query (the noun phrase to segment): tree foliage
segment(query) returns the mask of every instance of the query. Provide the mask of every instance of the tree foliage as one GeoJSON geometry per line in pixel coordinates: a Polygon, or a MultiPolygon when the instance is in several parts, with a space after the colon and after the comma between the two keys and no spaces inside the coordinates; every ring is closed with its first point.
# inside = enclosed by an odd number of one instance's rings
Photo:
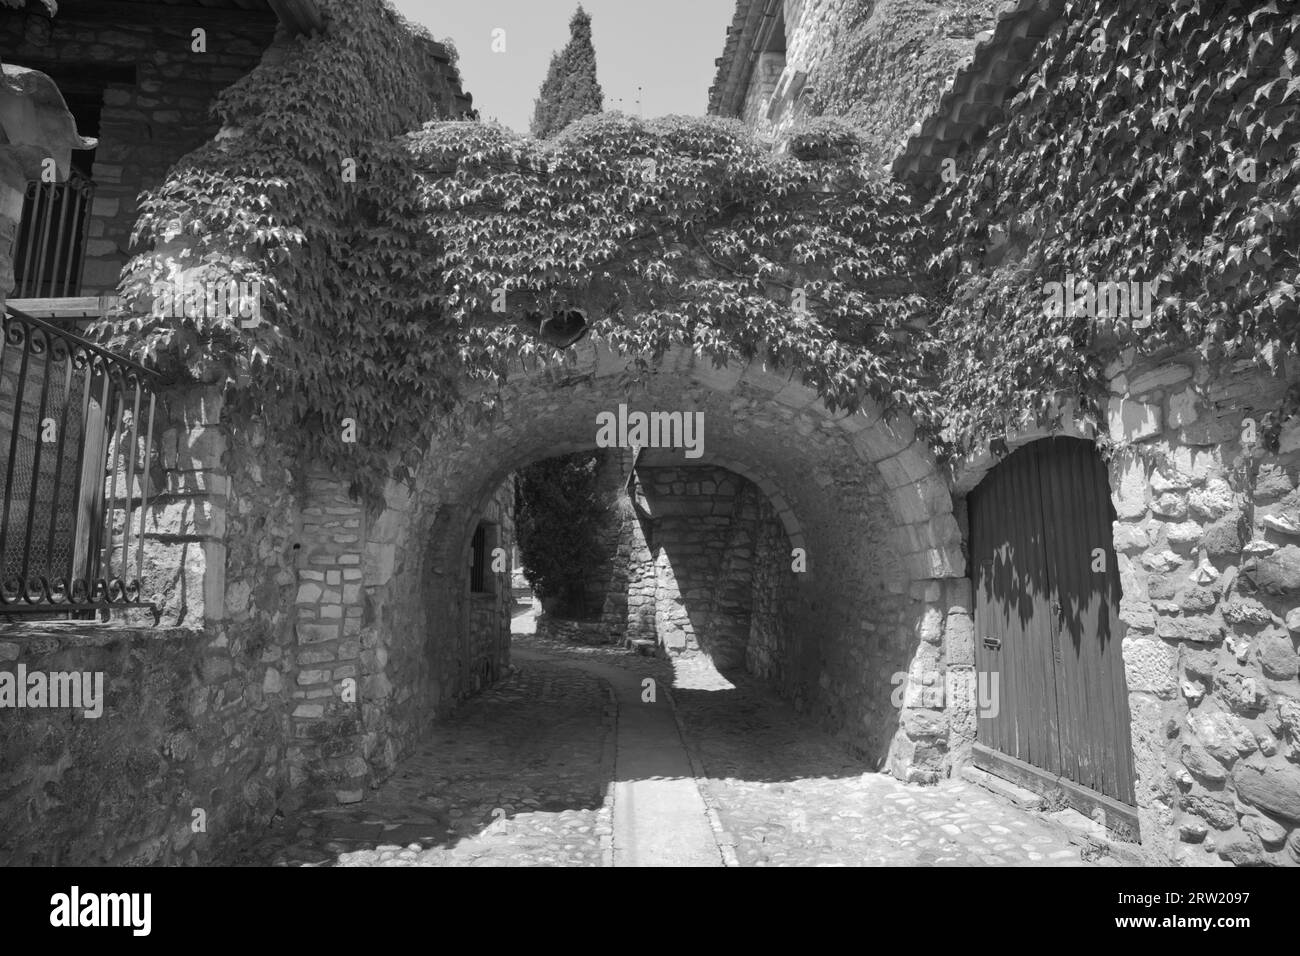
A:
{"type": "Polygon", "coordinates": [[[592,40],[590,15],[579,6],[570,21],[570,40],[562,50],[552,56],[547,75],[540,88],[530,129],[532,135],[539,138],[548,138],[560,132],[572,122],[585,116],[601,112],[603,105],[603,94],[597,78],[595,52],[592,40]]]}
{"type": "Polygon", "coordinates": [[[524,573],[539,597],[558,600],[557,613],[563,617],[582,617],[586,610],[586,583],[603,570],[605,556],[600,552],[598,536],[602,509],[608,504],[600,499],[597,479],[600,457],[598,453],[581,452],[542,460],[519,470],[515,480],[515,527],[524,573]]]}

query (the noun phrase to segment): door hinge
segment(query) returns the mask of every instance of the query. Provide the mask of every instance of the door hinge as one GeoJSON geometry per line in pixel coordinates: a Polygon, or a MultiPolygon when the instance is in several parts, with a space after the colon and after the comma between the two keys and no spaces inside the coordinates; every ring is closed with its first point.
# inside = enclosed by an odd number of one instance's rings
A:
{"type": "Polygon", "coordinates": [[[1002,642],[1000,638],[988,637],[983,637],[983,643],[986,649],[995,650],[1000,650],[1002,642]]]}

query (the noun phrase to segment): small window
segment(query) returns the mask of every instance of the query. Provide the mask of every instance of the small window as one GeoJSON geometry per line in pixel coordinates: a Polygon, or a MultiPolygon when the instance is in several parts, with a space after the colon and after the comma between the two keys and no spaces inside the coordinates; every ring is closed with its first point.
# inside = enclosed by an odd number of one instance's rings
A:
{"type": "Polygon", "coordinates": [[[494,594],[496,578],[491,568],[492,556],[498,541],[498,530],[496,525],[485,522],[481,522],[476,529],[472,540],[470,575],[471,593],[480,594],[494,594]]]}

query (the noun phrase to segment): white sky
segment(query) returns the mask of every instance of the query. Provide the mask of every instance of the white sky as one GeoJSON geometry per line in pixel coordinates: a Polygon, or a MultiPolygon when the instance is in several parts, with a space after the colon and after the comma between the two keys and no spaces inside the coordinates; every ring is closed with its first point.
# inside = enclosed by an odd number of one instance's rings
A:
{"type": "MultiPolygon", "coordinates": [[[[669,114],[704,115],[707,110],[707,96],[734,9],[734,0],[584,0],[582,5],[592,18],[593,41],[597,56],[597,77],[604,92],[604,108],[636,114],[639,85],[642,116],[651,117],[669,114]]],[[[568,43],[568,24],[579,0],[393,0],[394,6],[410,19],[424,24],[437,39],[452,38],[459,52],[462,81],[484,120],[494,119],[525,134],[532,116],[533,104],[553,53],[568,43]],[[506,52],[492,53],[492,30],[505,29],[506,52]]]]}

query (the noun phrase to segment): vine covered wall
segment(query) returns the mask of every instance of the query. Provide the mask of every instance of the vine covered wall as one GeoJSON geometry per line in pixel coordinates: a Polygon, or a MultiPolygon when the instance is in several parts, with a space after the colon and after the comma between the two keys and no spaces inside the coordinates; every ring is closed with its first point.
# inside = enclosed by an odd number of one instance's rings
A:
{"type": "Polygon", "coordinates": [[[1072,398],[1080,418],[1100,421],[1106,406],[1105,363],[1130,345],[1145,356],[1192,348],[1211,364],[1255,356],[1275,370],[1300,342],[1295,221],[1300,201],[1300,74],[1296,74],[1300,14],[1285,5],[1188,0],[1157,6],[1126,0],[1074,0],[1038,48],[1033,66],[999,122],[952,166],[951,183],[937,182],[931,210],[943,249],[933,262],[950,280],[936,331],[949,357],[943,408],[949,439],[961,452],[1004,434],[1025,420],[1058,415],[1072,398]],[[1094,282],[1151,282],[1154,295],[1149,315],[1110,315],[1080,292],[1076,309],[1050,309],[1048,284],[1069,278],[1094,282]]]}

